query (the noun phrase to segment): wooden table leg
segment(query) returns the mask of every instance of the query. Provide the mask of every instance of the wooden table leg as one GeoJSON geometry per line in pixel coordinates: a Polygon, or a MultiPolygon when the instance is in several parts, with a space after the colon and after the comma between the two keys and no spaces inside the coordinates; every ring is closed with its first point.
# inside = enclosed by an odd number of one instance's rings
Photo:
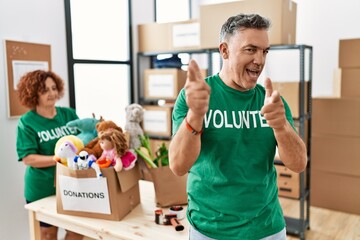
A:
{"type": "Polygon", "coordinates": [[[30,235],[30,239],[33,240],[40,240],[41,238],[40,226],[40,222],[36,219],[36,213],[33,211],[29,211],[29,221],[30,235]]]}

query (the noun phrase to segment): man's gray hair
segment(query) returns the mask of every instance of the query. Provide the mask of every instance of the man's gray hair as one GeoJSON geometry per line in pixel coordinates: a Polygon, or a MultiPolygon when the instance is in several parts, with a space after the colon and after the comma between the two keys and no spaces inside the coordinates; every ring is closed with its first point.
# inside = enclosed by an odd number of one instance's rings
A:
{"type": "Polygon", "coordinates": [[[230,36],[232,36],[239,30],[250,28],[253,29],[262,29],[267,30],[269,29],[271,24],[269,19],[268,19],[257,14],[245,14],[241,13],[241,14],[236,15],[229,18],[228,19],[222,26],[220,34],[220,42],[227,40],[230,36]]]}

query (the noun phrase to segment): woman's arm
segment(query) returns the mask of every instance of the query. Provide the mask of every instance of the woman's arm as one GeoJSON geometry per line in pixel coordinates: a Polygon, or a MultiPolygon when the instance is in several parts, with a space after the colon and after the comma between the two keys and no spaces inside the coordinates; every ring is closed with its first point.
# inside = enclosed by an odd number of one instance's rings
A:
{"type": "Polygon", "coordinates": [[[30,154],[28,155],[22,159],[23,163],[26,165],[38,168],[42,168],[54,166],[56,165],[56,161],[52,158],[54,158],[54,156],[41,155],[37,154],[30,154]]]}

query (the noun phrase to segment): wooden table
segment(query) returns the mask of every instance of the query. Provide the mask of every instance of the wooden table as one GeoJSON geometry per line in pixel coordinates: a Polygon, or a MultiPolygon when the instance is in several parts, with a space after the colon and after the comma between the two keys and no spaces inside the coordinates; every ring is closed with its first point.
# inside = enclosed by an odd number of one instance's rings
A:
{"type": "MultiPolygon", "coordinates": [[[[56,210],[56,197],[53,196],[42,199],[24,206],[29,212],[30,236],[32,240],[40,240],[40,225],[39,221],[45,222],[55,226],[75,232],[91,238],[111,240],[115,239],[128,240],[155,240],[162,239],[183,240],[188,239],[189,224],[185,217],[181,222],[185,228],[183,231],[176,231],[173,226],[159,225],[155,223],[154,209],[156,209],[154,189],[152,182],[139,180],[140,187],[141,203],[132,211],[120,221],[112,221],[100,219],[80,217],[58,214],[56,210]]],[[[168,213],[168,209],[164,209],[164,213],[168,213]]]]}

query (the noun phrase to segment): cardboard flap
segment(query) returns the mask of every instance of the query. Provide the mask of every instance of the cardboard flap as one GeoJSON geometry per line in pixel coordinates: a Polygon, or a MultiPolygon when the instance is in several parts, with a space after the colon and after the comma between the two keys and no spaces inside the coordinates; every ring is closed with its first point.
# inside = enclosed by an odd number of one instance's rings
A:
{"type": "Polygon", "coordinates": [[[96,178],[96,173],[94,169],[80,170],[74,170],[60,163],[57,163],[56,168],[57,174],[77,178],[96,178]]]}
{"type": "Polygon", "coordinates": [[[117,176],[120,187],[121,192],[125,192],[127,191],[136,185],[140,179],[140,173],[139,169],[138,164],[135,164],[135,167],[129,170],[123,170],[119,172],[117,172],[117,176]]]}

